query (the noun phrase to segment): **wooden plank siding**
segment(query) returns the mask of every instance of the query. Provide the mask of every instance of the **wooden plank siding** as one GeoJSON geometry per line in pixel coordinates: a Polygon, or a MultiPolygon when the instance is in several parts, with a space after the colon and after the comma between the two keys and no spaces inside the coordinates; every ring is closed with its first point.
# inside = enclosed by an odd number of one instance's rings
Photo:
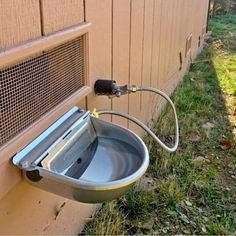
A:
{"type": "MultiPolygon", "coordinates": [[[[203,32],[206,26],[209,0],[73,0],[0,0],[0,69],[4,59],[4,55],[15,47],[22,44],[22,48],[33,40],[42,40],[48,37],[54,37],[64,30],[80,25],[84,22],[91,22],[91,27],[88,34],[89,78],[91,90],[74,101],[70,100],[61,103],[61,107],[57,109],[56,114],[49,112],[46,118],[41,119],[0,148],[0,234],[79,234],[87,218],[96,210],[97,206],[75,202],[66,199],[40,190],[30,186],[23,181],[20,171],[12,165],[11,160],[14,153],[19,150],[30,140],[34,138],[60,115],[71,107],[77,105],[83,109],[106,108],[125,112],[133,115],[150,126],[157,116],[164,102],[160,97],[147,93],[137,93],[111,99],[95,95],[92,89],[97,79],[114,79],[119,85],[132,84],[157,87],[170,94],[181,79],[188,68],[191,61],[195,58],[202,48],[204,39],[203,32]],[[192,34],[191,52],[185,58],[186,40],[192,34]],[[65,201],[65,206],[56,217],[57,212],[65,201]],[[180,62],[180,53],[182,57],[182,66],[180,62]]],[[[125,119],[114,116],[106,115],[101,118],[129,128],[141,136],[145,133],[138,127],[125,119]]]]}
{"type": "MultiPolygon", "coordinates": [[[[129,80],[129,60],[130,54],[129,49],[130,51],[130,10],[131,4],[130,0],[113,0],[113,4],[112,13],[113,11],[112,32],[113,36],[112,37],[113,40],[112,45],[112,57],[113,55],[112,62],[112,79],[116,81],[120,84],[128,84],[129,80]]],[[[128,113],[128,96],[124,96],[119,98],[112,98],[112,109],[128,113]]],[[[115,116],[112,116],[112,121],[123,126],[128,127],[128,122],[126,119],[115,116]]]]}
{"type": "MultiPolygon", "coordinates": [[[[11,164],[11,159],[14,151],[19,150],[24,146],[27,139],[32,140],[35,136],[43,131],[50,123],[53,119],[55,121],[58,117],[49,114],[46,120],[34,124],[29,131],[26,130],[22,136],[25,138],[20,140],[16,138],[7,145],[0,149],[0,234],[6,235],[9,234],[13,235],[20,234],[24,235],[53,234],[73,234],[81,230],[85,222],[84,218],[91,216],[97,207],[96,205],[82,204],[41,190],[31,186],[24,181],[21,181],[22,177],[19,170],[11,164]],[[57,212],[62,205],[60,215],[57,216],[57,212]]],[[[84,12],[83,1],[73,0],[2,0],[0,3],[0,52],[7,53],[8,48],[13,49],[21,43],[23,48],[25,44],[36,38],[42,40],[44,35],[52,34],[58,31],[80,23],[84,21],[84,12]]],[[[77,105],[86,109],[86,99],[82,97],[77,100],[77,105]]],[[[69,100],[69,107],[74,106],[69,100]]],[[[65,109],[65,103],[61,108],[65,109]]],[[[57,110],[57,114],[62,113],[57,110]]]]}
{"type": "MultiPolygon", "coordinates": [[[[130,27],[130,53],[129,64],[130,68],[129,75],[129,84],[136,84],[140,85],[142,82],[142,63],[143,49],[142,51],[143,43],[143,30],[144,24],[143,26],[144,10],[144,0],[131,0],[130,27]]],[[[141,94],[139,93],[129,94],[129,113],[136,117],[140,117],[141,108],[140,103],[141,105],[141,94]]],[[[144,131],[136,125],[129,121],[129,128],[134,131],[141,135],[144,131]]]]}
{"type": "MultiPolygon", "coordinates": [[[[145,86],[150,87],[151,83],[151,71],[152,67],[153,39],[153,21],[154,17],[153,16],[154,2],[155,1],[151,0],[149,1],[145,1],[144,10],[144,21],[143,42],[143,46],[142,50],[143,50],[142,71],[142,85],[145,86]]],[[[146,124],[149,121],[152,108],[150,105],[150,100],[152,96],[152,94],[146,92],[142,92],[141,95],[141,115],[137,118],[141,118],[146,124]]]]}
{"type": "Polygon", "coordinates": [[[49,34],[54,32],[71,26],[76,25],[84,21],[84,15],[83,0],[39,0],[39,1],[41,8],[41,20],[42,34],[45,35],[49,34]]]}
{"type": "MultiPolygon", "coordinates": [[[[99,79],[108,79],[108,80],[112,78],[112,1],[108,0],[86,0],[85,3],[85,19],[89,22],[93,22],[91,31],[89,37],[90,45],[89,43],[90,65],[90,76],[91,86],[93,87],[96,80],[99,79]]],[[[107,99],[107,97],[97,96],[93,93],[92,93],[87,96],[87,109],[91,110],[95,108],[101,109],[102,108],[111,108],[111,100],[107,99]]],[[[103,116],[106,120],[111,121],[111,116],[103,116]]]]}
{"type": "MultiPolygon", "coordinates": [[[[154,5],[153,10],[154,10],[153,17],[153,23],[152,52],[152,56],[151,75],[151,87],[159,88],[159,78],[158,71],[159,73],[160,54],[160,40],[161,20],[161,7],[162,1],[160,0],[156,0],[158,1],[154,1],[154,5]]],[[[151,108],[151,112],[150,116],[153,118],[157,116],[157,113],[160,100],[159,96],[155,95],[152,95],[150,99],[151,108]]],[[[152,119],[150,125],[151,125],[153,121],[152,119]]]]}
{"type": "Polygon", "coordinates": [[[31,39],[36,38],[41,36],[40,15],[39,3],[38,0],[30,0],[32,1],[24,0],[1,0],[0,3],[0,51],[18,44],[22,43],[31,39]]]}

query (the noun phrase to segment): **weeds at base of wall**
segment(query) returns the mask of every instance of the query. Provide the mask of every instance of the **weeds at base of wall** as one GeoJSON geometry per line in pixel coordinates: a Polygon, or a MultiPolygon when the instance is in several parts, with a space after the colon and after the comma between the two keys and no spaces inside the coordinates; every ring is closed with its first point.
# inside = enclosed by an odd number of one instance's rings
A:
{"type": "MultiPolygon", "coordinates": [[[[235,234],[236,230],[236,130],[236,53],[228,50],[223,46],[219,46],[216,37],[203,51],[191,66],[189,71],[172,95],[178,114],[180,126],[180,145],[177,152],[173,154],[169,154],[161,150],[148,136],[145,143],[149,146],[151,162],[146,176],[122,198],[105,204],[92,220],[86,225],[82,234],[91,235],[150,234],[154,235],[173,234],[235,234]]],[[[162,113],[153,127],[155,131],[163,136],[173,133],[173,128],[170,124],[173,118],[169,108],[166,108],[162,113]]]]}

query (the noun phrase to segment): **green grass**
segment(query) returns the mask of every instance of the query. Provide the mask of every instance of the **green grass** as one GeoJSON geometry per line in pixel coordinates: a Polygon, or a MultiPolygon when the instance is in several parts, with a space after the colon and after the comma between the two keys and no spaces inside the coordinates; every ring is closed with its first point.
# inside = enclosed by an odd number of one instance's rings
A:
{"type": "MultiPolygon", "coordinates": [[[[179,119],[180,133],[180,144],[176,153],[170,154],[163,150],[153,142],[151,138],[147,137],[146,142],[149,147],[151,161],[146,178],[152,181],[152,185],[149,189],[140,183],[121,198],[105,204],[95,216],[85,227],[83,234],[92,235],[149,234],[206,234],[210,235],[231,234],[236,233],[236,120],[236,96],[235,89],[236,85],[235,72],[236,58],[235,54],[218,45],[218,39],[217,38],[207,47],[203,51],[191,66],[189,71],[174,92],[171,97],[175,104],[179,119]]],[[[169,124],[174,120],[170,108],[166,107],[153,127],[156,133],[166,136],[173,133],[173,128],[169,124]]],[[[221,18],[217,17],[209,25],[217,29],[219,23],[229,25],[232,16],[221,18]]]]}
{"type": "Polygon", "coordinates": [[[217,68],[217,75],[220,79],[219,82],[221,87],[223,91],[229,95],[233,95],[236,96],[236,82],[235,84],[236,78],[236,54],[228,54],[224,55],[221,55],[215,56],[214,60],[213,64],[214,63],[215,68],[217,68]]]}
{"type": "Polygon", "coordinates": [[[215,16],[209,23],[210,30],[212,31],[212,36],[217,37],[221,36],[228,33],[229,32],[236,32],[236,16],[234,15],[225,15],[223,16],[215,16]]]}

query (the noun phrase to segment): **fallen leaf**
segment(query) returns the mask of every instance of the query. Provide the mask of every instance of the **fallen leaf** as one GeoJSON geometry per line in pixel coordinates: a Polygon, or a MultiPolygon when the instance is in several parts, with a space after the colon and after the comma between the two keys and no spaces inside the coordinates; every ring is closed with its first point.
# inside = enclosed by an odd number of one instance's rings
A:
{"type": "Polygon", "coordinates": [[[167,229],[163,228],[162,231],[162,232],[166,234],[167,233],[167,229]]]}
{"type": "Polygon", "coordinates": [[[178,213],[176,211],[170,210],[166,212],[168,213],[167,214],[172,217],[177,217],[178,215],[178,213]]]}
{"type": "Polygon", "coordinates": [[[201,229],[203,233],[207,233],[207,231],[204,225],[201,229]]]}
{"type": "Polygon", "coordinates": [[[205,162],[209,162],[211,161],[202,156],[199,156],[197,157],[196,158],[192,160],[192,162],[197,163],[205,162]]]}
{"type": "Polygon", "coordinates": [[[190,222],[188,218],[185,214],[181,213],[180,214],[180,219],[185,223],[189,224],[190,222]]]}
{"type": "Polygon", "coordinates": [[[154,220],[152,218],[147,222],[145,223],[140,225],[140,228],[147,229],[147,230],[151,230],[153,228],[154,224],[154,220]]]}
{"type": "Polygon", "coordinates": [[[234,128],[232,132],[236,137],[236,128],[234,128]]]}
{"type": "Polygon", "coordinates": [[[192,226],[196,226],[196,223],[194,221],[190,221],[190,223],[192,226]]]}
{"type": "Polygon", "coordinates": [[[188,136],[188,140],[193,141],[191,142],[196,142],[200,140],[200,136],[197,135],[197,133],[193,132],[188,136]]]}
{"type": "Polygon", "coordinates": [[[231,146],[232,146],[230,141],[228,140],[224,140],[220,142],[220,148],[223,150],[227,150],[231,148],[231,146]]]}
{"type": "Polygon", "coordinates": [[[190,235],[191,234],[190,230],[186,229],[183,229],[183,233],[186,235],[190,235]]]}
{"type": "Polygon", "coordinates": [[[214,124],[212,123],[208,122],[204,124],[201,126],[205,129],[210,129],[214,127],[214,124]]]}
{"type": "Polygon", "coordinates": [[[215,124],[208,122],[204,124],[203,123],[202,127],[205,131],[208,138],[209,138],[211,129],[215,126],[213,125],[215,124]]]}
{"type": "Polygon", "coordinates": [[[190,201],[186,200],[185,199],[185,204],[188,206],[192,206],[192,203],[190,201]]]}
{"type": "Polygon", "coordinates": [[[138,181],[137,184],[138,187],[146,191],[152,191],[157,188],[156,187],[156,186],[154,178],[150,177],[146,175],[138,181]]]}
{"type": "Polygon", "coordinates": [[[197,208],[200,214],[201,213],[203,212],[202,208],[198,207],[200,208],[197,208]]]}

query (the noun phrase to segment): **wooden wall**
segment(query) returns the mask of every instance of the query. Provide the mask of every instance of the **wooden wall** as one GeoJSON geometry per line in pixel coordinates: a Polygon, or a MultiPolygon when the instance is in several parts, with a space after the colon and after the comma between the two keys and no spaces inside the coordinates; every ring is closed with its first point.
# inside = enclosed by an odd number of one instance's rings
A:
{"type": "MultiPolygon", "coordinates": [[[[203,30],[206,26],[207,18],[208,0],[0,0],[0,54],[15,46],[49,35],[55,32],[87,21],[92,23],[91,29],[89,33],[89,49],[90,79],[92,87],[96,79],[114,79],[120,84],[140,84],[160,88],[169,93],[173,90],[189,66],[190,61],[194,59],[202,47],[203,40],[203,30]],[[192,34],[192,43],[191,50],[185,58],[186,39],[192,34]],[[180,54],[182,55],[183,62],[180,66],[180,54]]],[[[0,234],[71,234],[78,233],[86,220],[95,210],[97,206],[70,201],[61,197],[45,192],[30,186],[21,180],[21,174],[11,163],[12,153],[21,147],[13,144],[21,137],[20,135],[0,149],[0,234]]],[[[149,124],[159,111],[161,100],[155,96],[144,93],[133,94],[110,100],[105,97],[98,97],[92,92],[85,97],[81,97],[77,105],[85,109],[100,108],[110,108],[129,113],[149,124]]],[[[142,135],[142,131],[126,120],[116,117],[106,116],[105,119],[125,126],[142,135]]],[[[38,132],[42,132],[44,126],[38,126],[38,132]]],[[[29,138],[32,139],[36,136],[34,132],[29,138]]]]}

